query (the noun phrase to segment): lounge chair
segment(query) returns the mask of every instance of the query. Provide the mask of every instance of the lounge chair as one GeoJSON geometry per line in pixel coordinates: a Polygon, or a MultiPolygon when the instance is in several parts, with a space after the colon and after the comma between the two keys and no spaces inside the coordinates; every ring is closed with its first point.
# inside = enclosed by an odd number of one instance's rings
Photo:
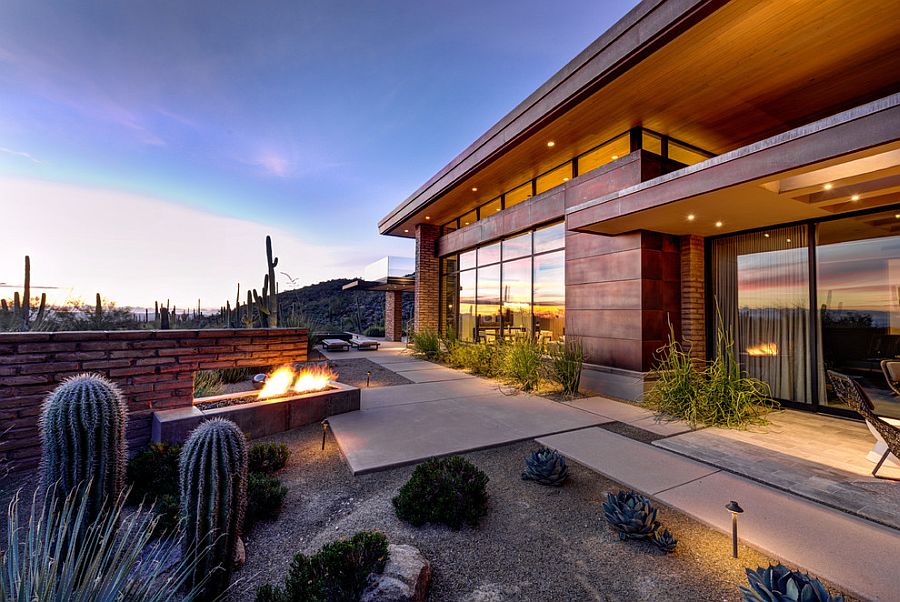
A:
{"type": "Polygon", "coordinates": [[[888,385],[892,389],[895,394],[900,395],[900,360],[881,360],[881,367],[888,385]]]}
{"type": "Polygon", "coordinates": [[[375,340],[362,338],[353,338],[350,342],[351,345],[358,350],[375,350],[377,351],[380,345],[380,342],[375,340]]]}
{"type": "Polygon", "coordinates": [[[870,431],[876,439],[876,444],[868,455],[868,459],[878,458],[877,463],[871,474],[875,477],[892,480],[900,480],[888,477],[878,476],[877,472],[889,457],[894,465],[900,465],[898,461],[900,454],[900,420],[880,416],[876,414],[874,405],[861,385],[846,375],[828,370],[827,374],[839,399],[863,416],[870,431]]]}
{"type": "Polygon", "coordinates": [[[350,342],[340,339],[332,339],[323,339],[320,344],[324,350],[329,351],[349,351],[351,346],[350,342]]]}

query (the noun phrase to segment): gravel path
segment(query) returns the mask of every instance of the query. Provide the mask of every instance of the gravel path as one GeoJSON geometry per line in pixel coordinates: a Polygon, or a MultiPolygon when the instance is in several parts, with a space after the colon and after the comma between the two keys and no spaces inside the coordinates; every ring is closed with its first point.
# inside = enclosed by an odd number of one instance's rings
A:
{"type": "Polygon", "coordinates": [[[433,564],[434,576],[430,599],[472,602],[586,600],[632,601],[637,600],[740,600],[737,585],[745,583],[744,566],[767,565],[767,557],[742,546],[739,561],[730,558],[730,539],[669,508],[661,508],[660,519],[680,540],[678,552],[664,556],[647,543],[621,542],[602,519],[601,504],[607,492],[618,489],[616,484],[580,466],[570,466],[571,480],[559,490],[520,480],[523,457],[538,445],[526,442],[465,455],[489,475],[490,512],[478,528],[455,532],[442,527],[414,528],[396,519],[390,500],[412,471],[412,466],[353,478],[343,461],[332,438],[321,452],[321,429],[316,425],[266,438],[288,444],[294,453],[280,476],[290,489],[285,508],[277,522],[259,524],[246,538],[248,564],[236,576],[243,579],[231,599],[251,601],[255,587],[266,581],[281,581],[295,552],[311,553],[327,542],[372,527],[384,531],[392,542],[416,545],[433,564]]]}

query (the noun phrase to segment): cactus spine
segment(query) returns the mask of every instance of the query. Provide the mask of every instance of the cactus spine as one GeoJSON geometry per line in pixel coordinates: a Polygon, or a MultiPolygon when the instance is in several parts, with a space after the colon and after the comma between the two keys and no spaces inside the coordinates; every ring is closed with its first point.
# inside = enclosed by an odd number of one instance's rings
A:
{"type": "Polygon", "coordinates": [[[81,374],[65,380],[45,400],[40,421],[42,442],[42,482],[45,487],[56,486],[59,493],[64,496],[91,481],[91,487],[87,494],[91,497],[86,509],[96,518],[104,504],[113,504],[123,491],[126,456],[125,433],[127,408],[116,385],[98,374],[81,374]]]}
{"type": "Polygon", "coordinates": [[[183,554],[197,556],[198,563],[193,573],[191,586],[206,580],[204,597],[211,600],[225,590],[230,579],[239,538],[241,534],[246,500],[248,449],[244,435],[234,423],[224,419],[213,419],[202,423],[193,431],[182,449],[180,461],[181,513],[186,528],[183,554]]]}

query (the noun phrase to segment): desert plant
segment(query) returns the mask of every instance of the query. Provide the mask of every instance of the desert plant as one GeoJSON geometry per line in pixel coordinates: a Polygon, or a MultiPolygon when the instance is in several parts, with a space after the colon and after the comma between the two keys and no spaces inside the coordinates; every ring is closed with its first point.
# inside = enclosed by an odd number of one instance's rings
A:
{"type": "Polygon", "coordinates": [[[129,460],[127,466],[127,483],[130,489],[129,494],[129,502],[138,503],[145,500],[152,503],[157,496],[168,495],[179,495],[179,460],[182,446],[168,443],[153,443],[129,460]]]}
{"type": "Polygon", "coordinates": [[[199,398],[217,395],[221,393],[223,389],[223,382],[220,373],[216,370],[201,370],[194,373],[193,392],[194,398],[199,398]]]}
{"type": "Polygon", "coordinates": [[[660,413],[680,418],[687,421],[693,426],[698,422],[701,414],[701,399],[704,394],[705,379],[701,371],[697,370],[690,355],[676,339],[673,326],[669,321],[669,333],[666,345],[657,350],[657,364],[656,369],[657,379],[648,393],[645,400],[649,407],[660,413]]]}
{"type": "Polygon", "coordinates": [[[248,368],[224,368],[216,370],[219,375],[221,382],[227,384],[232,384],[244,381],[250,376],[253,371],[248,368]]]}
{"type": "Polygon", "coordinates": [[[657,548],[666,553],[674,552],[677,545],[677,539],[672,535],[668,529],[661,528],[654,533],[650,540],[657,548]]]}
{"type": "Polygon", "coordinates": [[[228,584],[243,523],[246,500],[248,450],[245,436],[234,423],[224,419],[213,419],[202,423],[191,433],[182,450],[180,461],[180,482],[181,514],[185,525],[184,554],[188,556],[197,550],[209,548],[209,553],[199,560],[191,578],[192,585],[208,578],[203,590],[203,599],[214,598],[223,592],[228,584]]]}
{"type": "Polygon", "coordinates": [[[309,557],[301,553],[295,554],[282,588],[267,583],[256,590],[256,602],[355,602],[359,599],[367,584],[368,576],[373,573],[381,573],[388,559],[388,543],[384,534],[377,531],[362,531],[347,539],[342,539],[325,545],[314,555],[309,557]]]}
{"type": "Polygon", "coordinates": [[[250,530],[257,522],[277,519],[281,511],[288,490],[277,477],[263,473],[249,472],[247,484],[247,502],[244,525],[245,532],[250,530]]]}
{"type": "Polygon", "coordinates": [[[464,524],[475,526],[487,511],[487,475],[467,460],[458,455],[445,458],[432,458],[418,465],[407,483],[402,486],[397,496],[392,500],[397,516],[415,526],[420,526],[426,523],[443,523],[457,531],[464,524]]]}
{"type": "Polygon", "coordinates": [[[41,475],[43,487],[57,486],[60,496],[66,496],[75,491],[81,491],[89,499],[85,504],[88,525],[99,514],[104,506],[118,499],[123,491],[126,457],[125,431],[127,418],[127,408],[116,385],[99,375],[83,374],[67,378],[44,401],[40,421],[42,444],[41,475]]]}
{"type": "Polygon", "coordinates": [[[385,326],[370,326],[365,330],[364,335],[368,337],[385,337],[385,326]]]}
{"type": "Polygon", "coordinates": [[[248,468],[249,472],[255,472],[267,474],[271,474],[279,470],[284,467],[291,454],[291,452],[287,445],[279,443],[253,443],[249,449],[249,455],[248,468]]]}
{"type": "Polygon", "coordinates": [[[534,390],[540,382],[543,352],[541,345],[534,339],[530,337],[521,337],[503,345],[501,350],[502,356],[501,373],[526,391],[534,390]]]}
{"type": "Polygon", "coordinates": [[[30,257],[26,255],[25,260],[23,292],[21,296],[17,290],[14,294],[11,307],[6,299],[0,298],[0,331],[19,331],[44,330],[46,313],[46,293],[42,293],[38,302],[36,313],[32,313],[32,304],[30,281],[31,272],[30,257]]]}
{"type": "MultiPolygon", "coordinates": [[[[29,514],[21,515],[19,495],[9,503],[5,545],[0,546],[0,600],[7,601],[87,602],[121,600],[152,602],[172,600],[180,588],[187,584],[197,562],[207,551],[200,550],[188,557],[178,558],[180,542],[178,533],[160,543],[150,543],[158,524],[152,514],[142,511],[123,513],[121,497],[113,501],[91,520],[89,510],[91,499],[76,492],[62,497],[53,486],[43,494],[34,493],[29,514]],[[74,548],[65,545],[66,533],[85,533],[74,548]]],[[[202,581],[184,593],[184,600],[192,600],[202,586],[202,581]]]]}
{"type": "Polygon", "coordinates": [[[531,453],[525,460],[525,469],[522,474],[522,480],[534,480],[543,485],[556,486],[561,486],[568,476],[568,469],[565,458],[557,451],[549,448],[543,447],[531,453]]]}
{"type": "Polygon", "coordinates": [[[746,569],[749,587],[739,586],[744,602],[843,602],[844,598],[841,594],[831,595],[820,581],[804,573],[792,570],[781,564],[768,566],[767,568],[759,567],[755,570],[746,569]]]}
{"type": "Polygon", "coordinates": [[[410,340],[413,346],[413,354],[429,360],[434,360],[439,358],[441,354],[441,341],[439,335],[434,330],[426,329],[421,331],[415,332],[410,335],[410,340]]]}
{"type": "Polygon", "coordinates": [[[620,540],[632,539],[649,541],[664,552],[669,553],[674,551],[678,542],[668,529],[663,529],[657,518],[657,509],[653,506],[648,498],[633,491],[620,491],[615,494],[608,493],[606,502],[602,505],[606,521],[618,531],[620,540]]]}
{"type": "Polygon", "coordinates": [[[491,377],[499,375],[503,366],[504,358],[504,350],[502,345],[499,344],[482,341],[474,344],[462,344],[461,347],[465,349],[465,354],[464,359],[465,363],[463,367],[475,373],[491,377]]]}
{"type": "Polygon", "coordinates": [[[578,393],[585,356],[580,340],[570,338],[565,341],[549,345],[547,351],[549,358],[547,367],[550,379],[561,386],[563,390],[563,394],[571,396],[578,393]]]}

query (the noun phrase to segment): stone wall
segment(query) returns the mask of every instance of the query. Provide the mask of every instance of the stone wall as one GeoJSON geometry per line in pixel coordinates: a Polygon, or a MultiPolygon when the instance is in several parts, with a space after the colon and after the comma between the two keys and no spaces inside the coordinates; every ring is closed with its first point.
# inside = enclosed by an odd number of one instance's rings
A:
{"type": "Polygon", "coordinates": [[[37,466],[40,453],[38,422],[42,401],[51,390],[67,377],[84,372],[98,373],[116,382],[122,390],[129,407],[128,441],[130,449],[135,450],[149,441],[152,411],[191,406],[193,399],[193,373],[199,370],[220,368],[266,366],[307,360],[307,331],[303,329],[208,329],[210,330],[109,331],[0,334],[0,459],[6,460],[16,472],[37,466]]]}
{"type": "Polygon", "coordinates": [[[385,291],[385,332],[384,336],[386,341],[402,341],[403,321],[402,311],[403,307],[403,291],[385,291]]]}
{"type": "Polygon", "coordinates": [[[706,327],[704,238],[694,235],[680,237],[681,265],[681,327],[683,340],[692,357],[697,361],[706,360],[706,327]]]}
{"type": "Polygon", "coordinates": [[[421,224],[416,227],[416,271],[415,294],[414,326],[416,331],[430,330],[439,331],[439,307],[440,303],[439,286],[440,261],[437,255],[436,243],[439,237],[439,227],[429,224],[421,224]]]}

